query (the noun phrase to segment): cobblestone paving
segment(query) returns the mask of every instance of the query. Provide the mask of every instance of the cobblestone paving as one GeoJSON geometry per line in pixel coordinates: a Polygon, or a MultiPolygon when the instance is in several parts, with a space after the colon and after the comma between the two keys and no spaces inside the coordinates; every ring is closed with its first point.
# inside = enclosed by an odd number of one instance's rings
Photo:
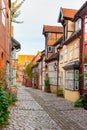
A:
{"type": "Polygon", "coordinates": [[[32,96],[33,97],[34,97],[37,102],[43,107],[45,111],[47,111],[50,116],[61,128],[61,130],[87,130],[87,110],[86,110],[83,108],[75,108],[73,103],[64,99],[65,98],[56,97],[56,95],[54,94],[50,94],[40,91],[42,90],[37,90],[29,88],[28,90],[29,92],[32,96]]]}
{"type": "Polygon", "coordinates": [[[30,88],[22,86],[20,86],[18,90],[18,102],[17,102],[15,107],[11,107],[10,120],[9,118],[10,125],[2,130],[87,130],[87,110],[86,110],[83,108],[76,108],[72,107],[75,105],[73,103],[68,101],[63,98],[58,97],[54,94],[46,93],[40,90],[30,88]]]}
{"type": "Polygon", "coordinates": [[[5,128],[2,129],[4,130],[61,130],[58,125],[49,115],[42,107],[43,106],[39,105],[37,101],[35,101],[35,99],[29,94],[28,89],[30,88],[26,88],[22,86],[20,88],[19,86],[18,93],[18,100],[16,104],[16,106],[10,108],[11,110],[9,122],[11,124],[5,128]]]}

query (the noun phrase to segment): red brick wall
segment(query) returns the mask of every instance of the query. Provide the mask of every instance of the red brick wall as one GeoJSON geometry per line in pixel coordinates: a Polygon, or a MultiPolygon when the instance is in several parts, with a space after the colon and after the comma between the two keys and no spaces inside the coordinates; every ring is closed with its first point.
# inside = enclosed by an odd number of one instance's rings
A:
{"type": "Polygon", "coordinates": [[[51,85],[50,84],[51,93],[55,93],[56,95],[57,86],[51,85]]]}
{"type": "MultiPolygon", "coordinates": [[[[3,10],[5,10],[6,17],[5,18],[5,27],[2,23],[2,12],[0,9],[0,61],[3,61],[0,63],[0,67],[2,68],[5,68],[6,66],[6,62],[11,60],[9,60],[10,56],[10,49],[9,51],[10,47],[10,13],[9,15],[10,11],[9,13],[8,1],[7,0],[3,0],[5,1],[5,8],[7,8],[3,10]]],[[[0,7],[2,7],[2,2],[1,4],[2,0],[0,0],[0,7]]]]}

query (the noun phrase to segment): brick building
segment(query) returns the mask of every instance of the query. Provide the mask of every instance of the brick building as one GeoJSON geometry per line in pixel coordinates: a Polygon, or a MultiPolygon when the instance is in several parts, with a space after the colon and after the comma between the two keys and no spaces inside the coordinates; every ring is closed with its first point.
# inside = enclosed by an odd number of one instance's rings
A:
{"type": "Polygon", "coordinates": [[[9,75],[10,65],[10,13],[11,1],[9,0],[0,0],[0,73],[1,71],[6,72],[7,77],[9,75]]]}

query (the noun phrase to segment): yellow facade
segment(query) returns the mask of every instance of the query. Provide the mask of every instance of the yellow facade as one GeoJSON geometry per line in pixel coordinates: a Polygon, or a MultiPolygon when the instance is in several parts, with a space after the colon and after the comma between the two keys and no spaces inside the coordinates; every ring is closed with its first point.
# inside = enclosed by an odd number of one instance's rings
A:
{"type": "Polygon", "coordinates": [[[17,81],[22,83],[23,81],[23,72],[26,64],[30,62],[31,62],[34,57],[34,55],[18,55],[18,68],[17,72],[18,76],[17,81]]]}
{"type": "Polygon", "coordinates": [[[68,23],[68,32],[67,36],[68,34],[67,38],[69,38],[71,35],[74,29],[74,25],[75,26],[73,22],[69,20],[67,21],[68,23]]]}
{"type": "Polygon", "coordinates": [[[34,57],[34,55],[18,55],[18,64],[23,65],[28,62],[32,60],[34,57]]]}
{"type": "Polygon", "coordinates": [[[78,38],[74,40],[68,44],[63,46],[60,50],[60,55],[64,56],[63,57],[61,61],[59,58],[59,81],[58,81],[60,86],[63,87],[64,91],[64,95],[65,99],[72,101],[76,101],[80,96],[80,94],[78,90],[76,90],[72,91],[65,88],[65,83],[66,85],[65,80],[65,70],[63,68],[64,66],[71,62],[75,61],[79,61],[79,49],[80,47],[79,42],[80,44],[79,38],[78,38]],[[61,72],[62,74],[62,84],[60,83],[61,81],[60,82],[61,72]]]}
{"type": "Polygon", "coordinates": [[[66,99],[70,101],[74,102],[80,98],[80,94],[79,91],[72,91],[65,89],[64,94],[65,99],[66,99]]]}

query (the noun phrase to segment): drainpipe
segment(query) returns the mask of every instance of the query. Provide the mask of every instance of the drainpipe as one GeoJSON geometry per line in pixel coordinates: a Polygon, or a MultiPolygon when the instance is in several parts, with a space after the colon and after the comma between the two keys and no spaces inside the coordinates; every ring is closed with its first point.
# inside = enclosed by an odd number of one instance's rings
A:
{"type": "MultiPolygon", "coordinates": [[[[83,77],[84,71],[84,42],[83,44],[84,35],[83,37],[84,31],[84,23],[83,25],[84,22],[82,22],[82,30],[81,34],[80,47],[80,71],[82,75],[81,77],[82,79],[80,86],[80,94],[83,95],[84,81],[84,75],[83,77]]],[[[81,20],[83,21],[83,19],[81,20]]]]}
{"type": "Polygon", "coordinates": [[[57,88],[58,90],[58,85],[59,73],[59,50],[58,48],[58,52],[57,65],[57,88]]]}

